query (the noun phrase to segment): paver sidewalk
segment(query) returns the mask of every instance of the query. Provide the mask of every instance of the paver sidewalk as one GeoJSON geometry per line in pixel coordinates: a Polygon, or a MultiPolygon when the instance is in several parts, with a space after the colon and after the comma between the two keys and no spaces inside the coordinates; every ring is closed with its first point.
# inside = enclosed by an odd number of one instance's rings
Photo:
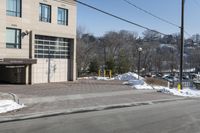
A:
{"type": "Polygon", "coordinates": [[[105,106],[110,107],[118,105],[123,106],[123,105],[139,103],[144,104],[154,101],[160,101],[171,100],[184,99],[182,98],[170,95],[159,93],[154,90],[132,90],[130,91],[119,91],[113,92],[93,93],[84,94],[72,95],[65,96],[47,97],[40,97],[33,99],[32,98],[28,99],[23,99],[23,100],[27,106],[27,107],[23,109],[16,112],[12,112],[2,115],[5,116],[26,115],[39,114],[41,113],[46,114],[49,112],[57,112],[61,110],[63,111],[78,110],[78,109],[82,110],[86,110],[89,108],[97,108],[105,106]],[[24,101],[27,100],[26,102],[24,101]]]}
{"type": "Polygon", "coordinates": [[[126,90],[122,91],[107,92],[95,93],[80,94],[68,95],[52,96],[40,97],[26,98],[22,98],[20,101],[21,103],[28,104],[46,103],[58,102],[61,101],[76,100],[80,100],[96,98],[109,97],[119,96],[132,95],[143,94],[155,92],[155,90],[126,90]]]}
{"type": "Polygon", "coordinates": [[[122,84],[124,82],[120,81],[106,81],[88,80],[79,80],[75,82],[71,82],[53,83],[45,84],[25,85],[0,85],[0,92],[8,93],[12,93],[16,94],[19,98],[41,97],[52,96],[68,95],[81,94],[93,93],[106,92],[122,91],[127,90],[131,90],[133,89],[129,86],[126,86],[122,84]]]}
{"type": "MultiPolygon", "coordinates": [[[[79,81],[73,84],[73,83],[69,86],[63,83],[58,84],[58,83],[45,86],[47,88],[42,88],[38,85],[40,89],[36,88],[33,88],[34,90],[27,89],[23,94],[22,90],[25,88],[18,88],[19,91],[13,89],[20,97],[20,102],[24,102],[27,107],[21,110],[0,115],[0,118],[3,119],[2,117],[7,117],[5,118],[11,117],[15,118],[17,116],[18,118],[22,116],[38,116],[37,114],[41,115],[53,114],[56,112],[70,112],[82,110],[95,109],[107,107],[114,107],[128,105],[137,105],[138,103],[143,104],[159,101],[171,100],[184,99],[176,96],[159,93],[154,90],[137,90],[130,87],[131,86],[122,85],[122,82],[116,81],[90,81],[87,80],[83,81],[79,81]],[[60,87],[59,89],[51,88],[53,86],[56,87],[60,87]],[[50,88],[48,91],[48,86],[50,86],[50,88]],[[29,97],[25,96],[26,93],[29,97]],[[80,90],[81,87],[84,90],[80,90]],[[63,84],[66,86],[64,88],[63,84]]],[[[32,86],[26,86],[29,87],[34,87],[32,86]]],[[[1,92],[1,86],[0,89],[1,92]]]]}

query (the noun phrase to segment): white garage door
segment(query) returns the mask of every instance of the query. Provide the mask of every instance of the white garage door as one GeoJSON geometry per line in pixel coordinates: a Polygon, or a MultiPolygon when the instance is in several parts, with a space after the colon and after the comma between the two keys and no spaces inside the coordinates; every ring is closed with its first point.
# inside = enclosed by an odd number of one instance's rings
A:
{"type": "Polygon", "coordinates": [[[34,83],[40,83],[57,82],[68,81],[69,77],[68,79],[71,70],[70,67],[70,50],[69,39],[64,38],[50,37],[46,36],[36,35],[35,43],[34,48],[35,58],[37,58],[37,64],[33,65],[33,75],[34,83]]]}
{"type": "Polygon", "coordinates": [[[68,81],[68,64],[68,60],[64,59],[39,59],[38,58],[36,66],[35,64],[33,68],[34,83],[42,83],[55,82],[59,82],[68,81]],[[49,62],[50,60],[50,64],[49,62]]]}

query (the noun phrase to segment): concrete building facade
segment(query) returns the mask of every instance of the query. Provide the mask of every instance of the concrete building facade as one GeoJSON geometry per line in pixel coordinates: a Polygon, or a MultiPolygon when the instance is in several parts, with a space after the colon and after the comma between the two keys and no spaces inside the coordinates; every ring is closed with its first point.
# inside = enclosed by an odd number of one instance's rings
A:
{"type": "Polygon", "coordinates": [[[72,0],[1,0],[0,3],[0,82],[25,84],[44,83],[52,82],[73,81],[76,79],[76,10],[76,3],[72,0]]]}

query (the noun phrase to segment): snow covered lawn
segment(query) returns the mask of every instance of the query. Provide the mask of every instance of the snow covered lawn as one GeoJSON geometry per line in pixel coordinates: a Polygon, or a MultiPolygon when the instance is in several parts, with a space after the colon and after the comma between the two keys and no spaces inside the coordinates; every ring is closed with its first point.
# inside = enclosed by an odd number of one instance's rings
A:
{"type": "Polygon", "coordinates": [[[15,110],[20,109],[24,107],[24,105],[20,105],[15,102],[11,100],[0,100],[0,113],[4,113],[15,110]]]}

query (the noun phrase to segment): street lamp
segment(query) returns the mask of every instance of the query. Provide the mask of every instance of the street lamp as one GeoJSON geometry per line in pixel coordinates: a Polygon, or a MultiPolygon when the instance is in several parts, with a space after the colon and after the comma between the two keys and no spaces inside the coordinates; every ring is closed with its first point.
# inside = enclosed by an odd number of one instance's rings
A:
{"type": "Polygon", "coordinates": [[[142,48],[140,46],[138,49],[138,55],[139,53],[138,58],[138,79],[139,81],[140,69],[140,58],[142,50],[142,48]]]}

